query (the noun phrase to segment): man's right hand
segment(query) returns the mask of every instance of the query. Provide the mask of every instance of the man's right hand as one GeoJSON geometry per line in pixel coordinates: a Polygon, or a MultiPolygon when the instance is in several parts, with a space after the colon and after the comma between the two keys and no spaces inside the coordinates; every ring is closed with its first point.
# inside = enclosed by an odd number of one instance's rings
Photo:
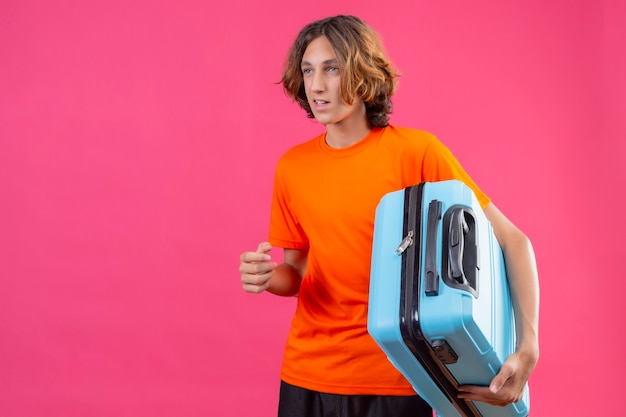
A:
{"type": "Polygon", "coordinates": [[[272,277],[274,270],[277,266],[277,263],[272,261],[269,253],[273,247],[267,242],[261,242],[256,251],[245,252],[241,254],[239,271],[240,271],[242,286],[245,291],[251,293],[260,293],[268,289],[269,285],[269,281],[272,277]]]}

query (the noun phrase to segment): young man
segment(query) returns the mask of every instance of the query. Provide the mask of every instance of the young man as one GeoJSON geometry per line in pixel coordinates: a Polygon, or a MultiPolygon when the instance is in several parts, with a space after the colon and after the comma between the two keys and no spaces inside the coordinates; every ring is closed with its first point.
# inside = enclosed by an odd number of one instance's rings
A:
{"type": "Polygon", "coordinates": [[[270,225],[269,242],[261,242],[256,250],[240,254],[240,271],[243,290],[253,293],[268,292],[284,296],[298,296],[297,307],[285,350],[282,368],[279,413],[280,417],[357,416],[432,416],[432,411],[388,360],[368,334],[366,326],[372,239],[375,208],[383,194],[425,181],[459,179],[473,189],[493,227],[504,252],[515,311],[518,346],[488,387],[462,386],[459,397],[501,405],[519,400],[538,358],[537,338],[539,289],[533,250],[527,237],[507,219],[475,184],[448,149],[432,135],[424,131],[390,126],[388,122],[396,78],[376,33],[360,19],[349,16],[337,16],[311,23],[301,30],[291,50],[282,80],[285,90],[312,117],[325,126],[326,132],[290,150],[279,161],[276,170],[270,225]],[[272,245],[284,248],[284,262],[278,266],[268,255],[272,245]]]}

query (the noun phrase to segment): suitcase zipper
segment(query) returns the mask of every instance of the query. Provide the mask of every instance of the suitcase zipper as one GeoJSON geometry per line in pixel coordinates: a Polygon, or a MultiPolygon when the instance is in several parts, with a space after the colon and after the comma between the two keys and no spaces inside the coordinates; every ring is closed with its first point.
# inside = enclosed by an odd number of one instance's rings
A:
{"type": "Polygon", "coordinates": [[[405,252],[408,247],[412,245],[413,245],[414,242],[413,238],[414,234],[414,230],[409,230],[407,235],[401,242],[394,252],[394,254],[399,255],[405,252]]]}
{"type": "Polygon", "coordinates": [[[408,248],[414,244],[415,231],[419,224],[417,218],[420,214],[421,196],[423,184],[405,188],[405,195],[404,222],[407,235],[403,239],[394,252],[397,256],[403,254],[403,256],[409,255],[409,253],[404,253],[408,248]]]}

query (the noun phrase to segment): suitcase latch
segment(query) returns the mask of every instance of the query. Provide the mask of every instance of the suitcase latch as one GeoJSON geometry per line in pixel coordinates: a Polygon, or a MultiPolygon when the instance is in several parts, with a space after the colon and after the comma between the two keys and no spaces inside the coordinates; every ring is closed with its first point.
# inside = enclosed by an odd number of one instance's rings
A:
{"type": "Polygon", "coordinates": [[[437,357],[442,363],[447,364],[455,364],[458,360],[458,356],[456,353],[445,339],[439,339],[433,341],[431,345],[437,357]]]}
{"type": "Polygon", "coordinates": [[[406,251],[406,249],[414,243],[413,237],[414,233],[411,229],[401,242],[394,252],[394,254],[399,255],[406,251]]]}

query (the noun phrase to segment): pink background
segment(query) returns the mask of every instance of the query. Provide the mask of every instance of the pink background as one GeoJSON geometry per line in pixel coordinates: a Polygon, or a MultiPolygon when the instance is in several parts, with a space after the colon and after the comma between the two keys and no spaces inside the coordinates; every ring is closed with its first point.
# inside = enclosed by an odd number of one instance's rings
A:
{"type": "Polygon", "coordinates": [[[542,285],[541,359],[531,380],[533,417],[623,415],[626,404],[621,382],[626,374],[623,289],[624,215],[626,112],[626,5],[621,0],[431,1],[344,1],[295,2],[287,0],[238,2],[174,1],[62,1],[10,0],[0,3],[0,415],[4,417],[109,416],[275,416],[280,357],[295,300],[244,294],[239,286],[238,256],[266,238],[273,167],[281,152],[321,131],[276,85],[286,51],[300,27],[314,19],[337,13],[359,14],[380,32],[390,55],[403,74],[391,122],[432,131],[449,146],[496,204],[531,237],[536,249],[542,285]]]}

